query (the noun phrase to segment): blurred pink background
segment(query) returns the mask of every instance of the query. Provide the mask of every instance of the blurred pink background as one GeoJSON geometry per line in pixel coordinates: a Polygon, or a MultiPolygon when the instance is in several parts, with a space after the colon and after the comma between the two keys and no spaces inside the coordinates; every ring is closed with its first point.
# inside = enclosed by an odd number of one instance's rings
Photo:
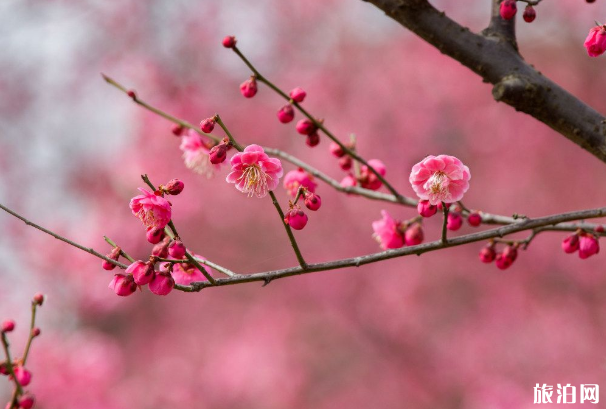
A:
{"type": "MultiPolygon", "coordinates": [[[[101,79],[100,71],[137,90],[139,97],[194,124],[218,112],[242,144],[258,143],[286,150],[340,180],[344,175],[328,151],[328,140],[310,150],[292,126],[278,123],[275,112],[284,102],[263,85],[253,100],[242,99],[237,86],[251,74],[238,58],[219,44],[224,35],[236,34],[240,48],[266,76],[287,90],[299,85],[309,91],[305,106],[343,139],[355,132],[362,156],[384,160],[388,179],[405,195],[414,196],[407,180],[411,166],[428,154],[454,154],[472,169],[471,187],[464,200],[469,207],[495,213],[537,216],[605,205],[604,164],[534,119],[493,101],[489,86],[465,68],[431,48],[369,4],[356,0],[275,0],[73,1],[5,0],[0,3],[0,173],[0,201],[38,223],[105,253],[108,248],[102,237],[106,234],[139,259],[150,253],[143,228],[127,206],[145,172],[157,185],[176,177],[186,181],[184,193],[172,199],[175,222],[185,242],[198,253],[241,274],[292,266],[297,263],[270,200],[249,199],[224,182],[225,170],[210,181],[185,169],[169,122],[143,110],[101,79]]],[[[38,317],[43,336],[35,341],[29,365],[34,377],[29,389],[37,396],[39,409],[197,408],[453,408],[492,409],[533,407],[534,384],[605,384],[606,284],[603,253],[584,261],[559,250],[563,234],[542,234],[507,272],[478,262],[481,243],[367,266],[278,280],[263,288],[259,283],[207,289],[198,294],[172,293],[164,299],[146,291],[121,299],[106,287],[113,275],[101,269],[99,260],[46,236],[3,213],[0,217],[1,238],[0,317],[19,320],[13,346],[20,352],[24,342],[31,295],[40,290],[49,296],[38,317]]],[[[604,20],[604,1],[589,6],[580,0],[541,3],[536,22],[527,25],[517,16],[520,51],[537,68],[603,113],[606,109],[605,58],[588,59],[582,43],[594,20],[604,20]]],[[[385,208],[398,220],[415,216],[415,210],[341,195],[320,183],[323,206],[296,236],[309,263],[380,251],[372,236],[371,224],[385,208]]],[[[441,1],[433,3],[477,32],[486,26],[490,0],[441,1]]],[[[427,240],[439,238],[440,221],[435,217],[426,223],[427,240]]],[[[2,381],[0,395],[8,401],[9,383],[2,381]]],[[[286,204],[287,194],[280,187],[276,196],[286,204]]],[[[466,224],[461,233],[474,231],[466,224]]]]}

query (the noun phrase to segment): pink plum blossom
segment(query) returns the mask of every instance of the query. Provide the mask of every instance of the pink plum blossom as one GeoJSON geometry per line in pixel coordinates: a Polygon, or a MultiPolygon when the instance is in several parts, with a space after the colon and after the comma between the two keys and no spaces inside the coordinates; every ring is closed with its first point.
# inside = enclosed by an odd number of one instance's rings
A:
{"type": "Polygon", "coordinates": [[[246,98],[251,98],[255,96],[257,92],[258,89],[255,77],[254,76],[249,79],[243,82],[240,86],[240,90],[242,95],[246,98]]]}
{"type": "Polygon", "coordinates": [[[30,384],[32,376],[31,372],[26,369],[21,365],[16,365],[13,369],[15,376],[15,377],[21,386],[26,386],[30,384]]]}
{"type": "Polygon", "coordinates": [[[115,274],[112,280],[109,285],[109,288],[113,290],[117,295],[122,296],[126,296],[130,295],[136,291],[137,286],[132,275],[115,274]]]}
{"type": "Polygon", "coordinates": [[[373,238],[378,241],[383,250],[401,248],[405,245],[404,237],[400,229],[400,223],[391,217],[387,211],[381,210],[382,218],[383,219],[372,222],[372,227],[374,231],[373,238]]]}
{"type": "Polygon", "coordinates": [[[422,243],[424,239],[424,234],[423,229],[421,224],[417,222],[418,223],[414,223],[407,228],[404,235],[405,241],[406,246],[412,246],[417,245],[422,243]]]}
{"type": "Polygon", "coordinates": [[[291,122],[294,119],[295,113],[293,108],[289,103],[281,108],[280,109],[277,113],[278,120],[282,123],[287,123],[291,122]]]}
{"type": "Polygon", "coordinates": [[[288,211],[285,216],[284,222],[292,227],[292,229],[298,230],[302,230],[306,225],[308,221],[308,216],[297,206],[288,211]]]}
{"type": "Polygon", "coordinates": [[[185,255],[186,249],[182,241],[178,240],[173,240],[168,247],[168,252],[171,257],[175,259],[182,259],[185,255]]]}
{"type": "Polygon", "coordinates": [[[243,152],[240,152],[234,155],[231,160],[232,171],[227,176],[226,181],[230,183],[234,183],[237,189],[243,193],[247,193],[249,197],[255,196],[259,198],[265,197],[269,191],[273,191],[279,184],[279,178],[284,174],[280,160],[276,158],[271,158],[266,154],[261,146],[253,144],[246,147],[243,152]]]}
{"type": "MultiPolygon", "coordinates": [[[[382,185],[382,183],[374,172],[372,172],[368,166],[362,165],[360,168],[360,183],[362,187],[367,189],[374,190],[378,190],[382,185]]],[[[368,165],[369,165],[382,176],[385,176],[386,172],[386,168],[384,164],[381,160],[376,159],[372,159],[368,161],[368,165]]]]}
{"type": "Polygon", "coordinates": [[[469,224],[474,227],[477,227],[481,225],[482,221],[482,217],[479,213],[475,212],[469,214],[467,219],[469,224]]]}
{"type": "Polygon", "coordinates": [[[496,256],[496,252],[494,248],[494,244],[488,244],[487,246],[483,247],[479,254],[479,256],[480,260],[484,263],[490,263],[495,260],[496,256]]]}
{"type": "Polygon", "coordinates": [[[422,200],[418,202],[417,209],[418,213],[423,217],[430,217],[436,214],[437,210],[437,206],[433,205],[430,204],[428,200],[422,200]]]}
{"type": "Polygon", "coordinates": [[[138,260],[129,265],[125,271],[127,275],[131,274],[134,280],[137,285],[144,285],[149,283],[153,278],[154,274],[154,270],[153,265],[149,262],[146,263],[140,260],[138,260]]]}
{"type": "Polygon", "coordinates": [[[287,191],[290,196],[294,198],[296,195],[298,190],[301,186],[305,188],[310,192],[314,193],[317,185],[314,181],[314,177],[310,174],[303,170],[304,169],[299,168],[299,169],[290,171],[285,174],[283,181],[283,186],[287,191]]]}
{"type": "Polygon", "coordinates": [[[315,194],[315,193],[308,192],[305,196],[304,202],[306,207],[310,210],[315,211],[317,211],[321,206],[321,198],[320,196],[315,194]]]}
{"type": "MultiPolygon", "coordinates": [[[[117,261],[120,255],[121,249],[118,247],[114,247],[111,251],[111,252],[106,255],[106,257],[115,261],[117,261]]],[[[103,260],[102,264],[102,268],[109,271],[109,270],[113,270],[116,266],[115,264],[108,262],[110,261],[103,260]]]]}
{"type": "Polygon", "coordinates": [[[421,200],[427,200],[433,205],[437,205],[442,202],[451,203],[461,200],[464,194],[469,188],[470,173],[468,167],[463,164],[460,160],[453,156],[445,155],[434,156],[430,155],[418,163],[413,166],[409,179],[413,189],[421,200]]]}
{"type": "Polygon", "coordinates": [[[171,219],[171,205],[166,199],[142,188],[138,189],[144,194],[133,197],[130,202],[130,207],[133,214],[139,218],[148,229],[154,228],[163,229],[171,219]]]}
{"type": "Polygon", "coordinates": [[[504,0],[500,5],[500,14],[503,19],[508,20],[512,19],[515,15],[517,11],[517,9],[516,0],[504,0]]]}
{"type": "Polygon", "coordinates": [[[190,129],[182,138],[180,148],[183,152],[182,157],[187,168],[198,174],[211,178],[220,168],[218,164],[211,163],[209,155],[210,151],[196,131],[190,129]]]}
{"type": "Polygon", "coordinates": [[[606,28],[603,26],[596,26],[591,29],[584,43],[584,45],[586,48],[589,56],[594,57],[601,55],[606,51],[606,28]]]}
{"type": "Polygon", "coordinates": [[[175,286],[175,282],[170,273],[166,272],[156,272],[153,278],[149,284],[149,288],[151,292],[157,295],[166,295],[170,293],[175,286]]]}
{"type": "Polygon", "coordinates": [[[290,91],[289,95],[291,99],[298,103],[302,103],[306,96],[306,92],[301,88],[297,87],[290,91]]]}
{"type": "MultiPolygon", "coordinates": [[[[172,272],[172,276],[176,284],[185,285],[189,285],[193,282],[201,281],[205,281],[207,280],[203,273],[197,268],[193,264],[187,263],[175,263],[172,272]]],[[[201,264],[208,274],[210,275],[213,271],[207,266],[201,264]]],[[[169,264],[170,263],[163,263],[161,267],[162,270],[166,270],[169,264]]],[[[193,254],[196,259],[202,260],[206,260],[205,258],[199,255],[193,254]]]]}
{"type": "Polygon", "coordinates": [[[459,212],[450,212],[447,217],[447,226],[446,226],[448,230],[455,231],[459,230],[462,226],[463,222],[463,218],[459,212]]]}

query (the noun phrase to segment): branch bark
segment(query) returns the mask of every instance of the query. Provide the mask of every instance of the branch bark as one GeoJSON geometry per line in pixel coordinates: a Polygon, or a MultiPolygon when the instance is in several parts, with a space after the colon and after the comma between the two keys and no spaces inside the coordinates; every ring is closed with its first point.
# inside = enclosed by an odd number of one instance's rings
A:
{"type": "Polygon", "coordinates": [[[390,17],[438,49],[444,54],[458,61],[482,77],[485,82],[493,84],[492,94],[496,101],[503,102],[522,112],[526,113],[539,120],[606,163],[606,132],[605,117],[546,77],[525,61],[517,50],[513,20],[508,22],[502,20],[498,14],[498,10],[501,0],[493,0],[490,26],[481,33],[473,33],[433,7],[427,0],[363,0],[371,3],[382,10],[390,17]]]}

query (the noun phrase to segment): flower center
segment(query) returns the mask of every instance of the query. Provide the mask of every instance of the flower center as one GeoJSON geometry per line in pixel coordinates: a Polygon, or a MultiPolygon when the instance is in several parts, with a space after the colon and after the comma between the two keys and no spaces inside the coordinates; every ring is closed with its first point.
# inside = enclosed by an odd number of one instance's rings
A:
{"type": "Polygon", "coordinates": [[[258,197],[263,197],[267,195],[268,191],[268,185],[267,180],[272,178],[264,172],[258,164],[254,164],[245,168],[242,175],[238,180],[244,180],[244,192],[247,192],[249,197],[255,195],[258,197]]]}
{"type": "Polygon", "coordinates": [[[143,208],[140,209],[137,215],[144,225],[144,226],[148,228],[152,227],[156,224],[155,221],[156,219],[152,209],[148,209],[150,210],[146,210],[143,208]]]}
{"type": "Polygon", "coordinates": [[[437,196],[441,196],[447,193],[447,183],[446,183],[448,179],[445,173],[441,171],[437,171],[427,181],[424,187],[427,190],[432,194],[437,196]]]}

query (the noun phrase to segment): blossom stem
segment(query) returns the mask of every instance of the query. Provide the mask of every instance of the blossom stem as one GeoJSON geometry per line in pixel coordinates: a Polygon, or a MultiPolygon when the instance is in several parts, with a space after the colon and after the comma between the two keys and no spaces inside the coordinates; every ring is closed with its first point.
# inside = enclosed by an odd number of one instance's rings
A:
{"type": "Polygon", "coordinates": [[[35,327],[35,322],[38,303],[32,300],[31,307],[30,333],[28,339],[23,355],[22,362],[23,366],[25,366],[29,353],[34,336],[33,332],[35,327]]]}
{"type": "Polygon", "coordinates": [[[286,231],[294,251],[300,266],[305,271],[307,267],[307,264],[304,259],[299,248],[295,238],[290,227],[284,220],[285,216],[274,193],[271,190],[269,193],[273,203],[280,216],[282,224],[284,225],[286,231]]]}
{"type": "MultiPolygon", "coordinates": [[[[121,255],[132,263],[135,262],[134,258],[133,258],[128,254],[120,248],[120,255],[121,255]]],[[[104,236],[105,241],[109,244],[115,248],[120,247],[108,237],[106,236],[104,236]]]]}
{"type": "Polygon", "coordinates": [[[22,221],[27,225],[39,230],[53,237],[70,245],[95,256],[113,264],[125,270],[128,267],[126,265],[110,258],[98,252],[91,248],[85,247],[62,236],[43,227],[32,222],[8,208],[0,204],[0,208],[11,215],[22,221]]]}
{"type": "Polygon", "coordinates": [[[243,150],[242,146],[237,143],[237,142],[229,131],[220,117],[218,113],[215,116],[215,120],[217,124],[221,127],[228,137],[233,146],[239,151],[242,152],[243,150]]]}
{"type": "Polygon", "coordinates": [[[303,186],[299,186],[297,193],[294,199],[293,204],[297,204],[297,203],[299,199],[302,195],[305,189],[303,186]]]}
{"type": "MultiPolygon", "coordinates": [[[[13,381],[15,385],[16,391],[14,398],[19,395],[23,393],[22,387],[17,379],[15,375],[13,362],[10,353],[9,343],[5,332],[1,332],[1,337],[3,348],[5,353],[6,361],[6,366],[13,381]]],[[[13,404],[14,406],[14,401],[13,404]]]]}
{"type": "Polygon", "coordinates": [[[442,202],[443,218],[442,232],[441,237],[441,241],[443,244],[447,244],[447,225],[449,209],[444,202],[442,202]]]}
{"type": "MultiPolygon", "coordinates": [[[[222,139],[214,135],[202,132],[199,128],[188,122],[175,117],[143,101],[136,96],[132,98],[134,102],[146,109],[164,118],[185,128],[191,129],[195,131],[199,134],[207,137],[211,139],[216,143],[220,143],[221,140],[222,139]]],[[[125,87],[116,81],[104,74],[101,74],[104,80],[108,83],[126,94],[130,91],[125,87]]]]}
{"type": "MultiPolygon", "coordinates": [[[[211,262],[207,260],[203,260],[195,257],[193,258],[200,263],[210,267],[230,277],[234,277],[238,275],[234,273],[234,272],[215,263],[211,262]]],[[[166,262],[174,264],[179,264],[188,263],[190,260],[176,260],[172,259],[158,258],[158,261],[162,262],[166,262]]]]}
{"type": "Polygon", "coordinates": [[[287,94],[261,74],[243,54],[237,47],[232,47],[233,50],[251,70],[258,81],[265,84],[282,97],[293,105],[315,125],[319,129],[341,148],[347,155],[366,166],[367,166],[370,171],[375,174],[378,178],[394,196],[399,201],[406,199],[396,191],[391,184],[389,184],[386,180],[374,167],[370,166],[366,160],[360,156],[354,151],[350,149],[343,143],[331,132],[324,126],[323,122],[314,117],[297,102],[292,100],[287,94]]]}

